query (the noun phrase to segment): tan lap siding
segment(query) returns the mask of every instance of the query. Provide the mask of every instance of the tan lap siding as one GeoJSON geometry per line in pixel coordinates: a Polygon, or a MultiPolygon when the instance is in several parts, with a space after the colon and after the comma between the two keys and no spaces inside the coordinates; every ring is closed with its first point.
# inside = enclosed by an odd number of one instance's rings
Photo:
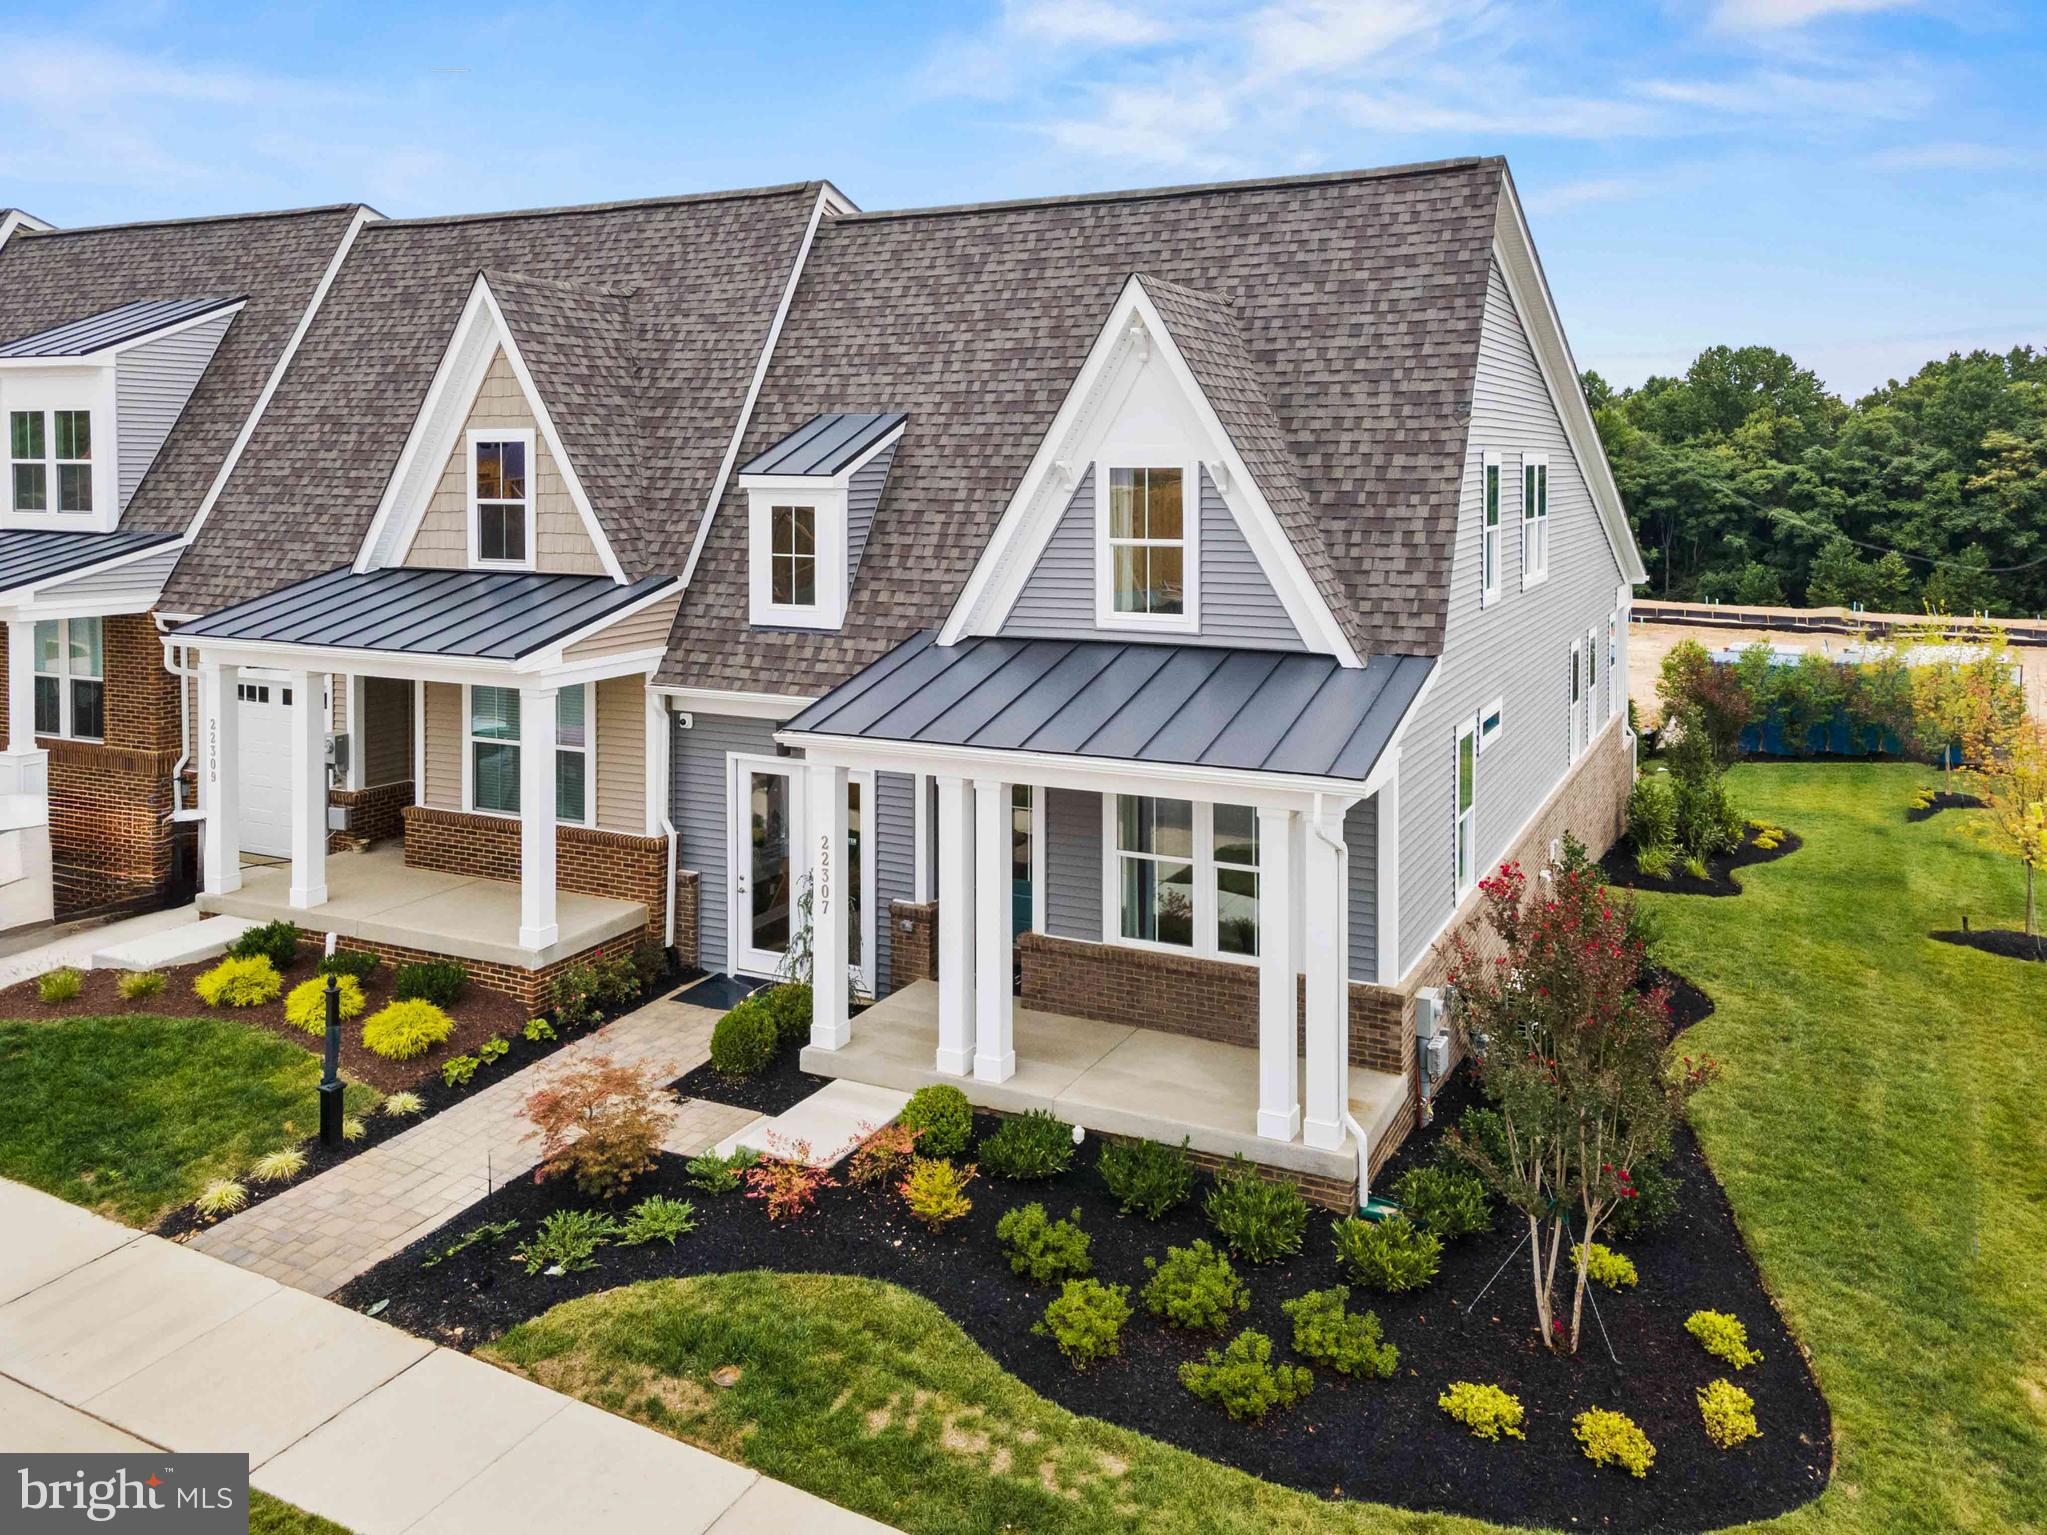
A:
{"type": "Polygon", "coordinates": [[[645,681],[640,675],[606,679],[597,684],[596,775],[596,813],[598,824],[607,829],[639,834],[646,831],[646,764],[645,681]]]}
{"type": "Polygon", "coordinates": [[[461,686],[448,683],[428,683],[424,685],[425,779],[419,794],[422,803],[446,809],[462,809],[462,753],[464,749],[461,686]]]}

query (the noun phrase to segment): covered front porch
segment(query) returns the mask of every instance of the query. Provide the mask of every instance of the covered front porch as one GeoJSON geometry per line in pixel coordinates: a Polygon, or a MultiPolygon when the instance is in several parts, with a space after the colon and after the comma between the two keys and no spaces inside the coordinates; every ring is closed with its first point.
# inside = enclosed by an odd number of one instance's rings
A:
{"type": "Polygon", "coordinates": [[[1360,1157],[1393,1128],[1403,1106],[1406,1084],[1400,1076],[1354,1065],[1348,1070],[1347,1116],[1366,1133],[1363,1149],[1348,1139],[1334,1149],[1260,1136],[1258,1122],[1259,1051],[1241,1046],[1016,1006],[1014,1012],[1015,1070],[999,1083],[945,1073],[936,1067],[940,1027],[940,991],[933,981],[917,981],[861,1012],[853,1037],[837,1051],[809,1046],[801,1058],[805,1071],[909,1092],[935,1082],[953,1082],[978,1106],[1008,1113],[1041,1109],[1095,1133],[1178,1143],[1184,1137],[1198,1154],[1224,1158],[1238,1155],[1345,1188],[1358,1178],[1360,1157]]]}

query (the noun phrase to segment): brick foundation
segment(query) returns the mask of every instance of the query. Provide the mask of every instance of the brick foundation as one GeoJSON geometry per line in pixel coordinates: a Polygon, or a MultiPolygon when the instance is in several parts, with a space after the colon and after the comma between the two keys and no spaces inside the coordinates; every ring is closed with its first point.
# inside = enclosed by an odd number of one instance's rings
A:
{"type": "MultiPolygon", "coordinates": [[[[571,826],[557,826],[557,889],[643,903],[649,913],[646,933],[659,938],[663,928],[667,861],[666,839],[571,826]]],[[[520,825],[516,819],[407,805],[401,811],[407,865],[513,883],[520,879],[520,825]]]]}
{"type": "Polygon", "coordinates": [[[673,953],[678,964],[686,969],[699,966],[699,920],[701,879],[698,871],[678,870],[674,890],[675,912],[673,953]]]}
{"type": "MultiPolygon", "coordinates": [[[[632,943],[635,935],[625,935],[559,960],[537,970],[464,958],[460,961],[466,968],[472,983],[511,998],[530,1011],[537,1014],[551,1006],[553,981],[566,969],[585,960],[598,951],[632,943]]],[[[352,937],[337,938],[337,947],[373,953],[391,966],[448,958],[446,954],[352,937]]]]}
{"type": "Polygon", "coordinates": [[[891,990],[898,990],[918,980],[936,980],[938,975],[937,931],[937,903],[895,901],[890,908],[890,957],[891,990]]]}
{"type": "Polygon", "coordinates": [[[346,831],[336,830],[330,833],[329,852],[337,852],[366,848],[379,841],[402,836],[404,832],[403,810],[414,803],[414,786],[411,779],[354,790],[337,788],[329,790],[329,804],[349,810],[349,826],[346,831]]]}

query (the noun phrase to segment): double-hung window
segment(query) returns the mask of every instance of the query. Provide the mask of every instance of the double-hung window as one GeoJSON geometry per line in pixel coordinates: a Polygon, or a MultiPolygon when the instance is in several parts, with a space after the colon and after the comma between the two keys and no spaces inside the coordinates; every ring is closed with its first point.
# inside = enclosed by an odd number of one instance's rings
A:
{"type": "MultiPolygon", "coordinates": [[[[516,815],[520,809],[520,767],[522,747],[521,694],[514,688],[472,686],[469,691],[470,806],[474,810],[516,815]]],[[[587,688],[582,684],[558,691],[555,758],[556,816],[562,822],[587,823],[591,778],[589,771],[590,742],[587,688]]]]}
{"type": "Polygon", "coordinates": [[[1574,761],[1579,753],[1582,740],[1580,723],[1585,694],[1583,670],[1583,642],[1574,641],[1570,648],[1567,684],[1568,713],[1567,724],[1569,759],[1574,761]]]}
{"type": "Polygon", "coordinates": [[[1549,552],[1548,459],[1541,455],[1524,455],[1523,462],[1522,572],[1524,584],[1534,585],[1547,577],[1549,552]]]}
{"type": "Polygon", "coordinates": [[[778,607],[815,607],[817,600],[817,507],[804,504],[776,504],[770,510],[769,547],[770,572],[769,593],[771,603],[778,607]]]}
{"type": "Polygon", "coordinates": [[[1502,468],[1499,453],[1489,451],[1484,455],[1482,471],[1482,517],[1481,606],[1490,605],[1498,599],[1500,593],[1502,468]]]}
{"type": "Polygon", "coordinates": [[[77,618],[39,621],[35,624],[34,711],[36,734],[87,740],[104,740],[104,664],[102,622],[99,618],[77,618]]]}
{"type": "Polygon", "coordinates": [[[9,480],[9,506],[13,511],[88,513],[94,509],[91,412],[87,410],[31,410],[10,411],[8,420],[9,480]]]}
{"type": "Polygon", "coordinates": [[[473,560],[476,564],[528,566],[532,563],[534,435],[530,430],[473,431],[470,435],[470,492],[473,560]]]}
{"type": "Polygon", "coordinates": [[[1479,724],[1475,718],[1458,723],[1455,743],[1454,838],[1455,898],[1459,903],[1470,892],[1476,880],[1475,808],[1479,724]]]}
{"type": "Polygon", "coordinates": [[[1112,799],[1111,883],[1115,910],[1112,936],[1129,944],[1177,949],[1209,956],[1256,958],[1259,943],[1260,855],[1256,812],[1253,807],[1121,794],[1112,799]]]}
{"type": "Polygon", "coordinates": [[[1186,470],[1179,467],[1107,467],[1106,541],[1108,604],[1112,616],[1128,618],[1178,618],[1188,614],[1188,526],[1186,470]]]}

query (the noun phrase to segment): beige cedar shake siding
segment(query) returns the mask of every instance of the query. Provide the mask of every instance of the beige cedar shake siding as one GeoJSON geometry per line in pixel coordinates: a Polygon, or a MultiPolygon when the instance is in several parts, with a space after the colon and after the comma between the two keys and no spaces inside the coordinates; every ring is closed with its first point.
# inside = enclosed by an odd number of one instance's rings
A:
{"type": "MultiPolygon", "coordinates": [[[[636,835],[645,832],[646,812],[645,680],[638,675],[603,680],[596,688],[594,759],[588,781],[595,783],[596,823],[602,829],[636,835]]],[[[463,755],[468,748],[460,685],[428,682],[425,686],[425,785],[418,802],[436,809],[462,811],[463,755]]]]}
{"type": "Polygon", "coordinates": [[[680,592],[653,603],[565,650],[565,658],[573,662],[600,658],[638,650],[659,650],[665,646],[680,600],[680,592]]]}

